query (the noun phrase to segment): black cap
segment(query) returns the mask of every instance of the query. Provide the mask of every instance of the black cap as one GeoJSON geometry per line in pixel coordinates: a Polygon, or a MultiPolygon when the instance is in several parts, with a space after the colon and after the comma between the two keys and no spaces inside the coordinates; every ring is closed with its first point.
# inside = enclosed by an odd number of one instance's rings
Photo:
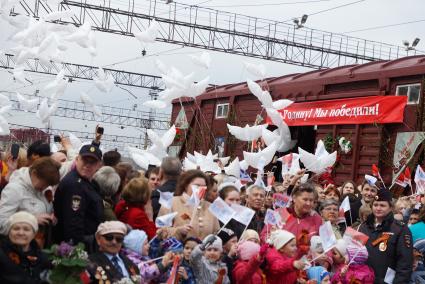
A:
{"type": "Polygon", "coordinates": [[[228,228],[223,228],[217,235],[222,241],[223,244],[226,244],[229,240],[235,236],[237,236],[233,230],[228,228]]]}
{"type": "Polygon", "coordinates": [[[83,157],[92,157],[99,161],[102,160],[102,153],[100,149],[96,146],[91,144],[87,145],[82,146],[79,152],[79,155],[83,157]]]}
{"type": "Polygon", "coordinates": [[[376,201],[386,201],[390,203],[392,202],[392,195],[390,191],[386,188],[382,187],[378,190],[377,196],[375,198],[376,201]]]}

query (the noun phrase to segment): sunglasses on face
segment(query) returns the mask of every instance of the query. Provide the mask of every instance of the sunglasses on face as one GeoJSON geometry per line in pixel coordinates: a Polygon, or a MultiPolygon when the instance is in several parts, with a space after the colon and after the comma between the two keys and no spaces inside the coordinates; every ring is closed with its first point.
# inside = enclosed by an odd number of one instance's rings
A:
{"type": "Polygon", "coordinates": [[[118,243],[122,243],[124,239],[125,238],[121,236],[117,236],[106,234],[108,235],[103,235],[103,238],[108,241],[111,242],[115,239],[116,242],[118,243]]]}

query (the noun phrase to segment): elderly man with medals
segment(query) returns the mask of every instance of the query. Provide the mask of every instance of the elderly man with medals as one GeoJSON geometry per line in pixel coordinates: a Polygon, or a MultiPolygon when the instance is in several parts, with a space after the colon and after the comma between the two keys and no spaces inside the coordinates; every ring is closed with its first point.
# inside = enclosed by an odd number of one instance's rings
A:
{"type": "Polygon", "coordinates": [[[375,283],[383,283],[393,278],[392,284],[409,283],[412,271],[413,260],[412,237],[407,225],[394,219],[392,211],[393,207],[392,196],[389,190],[385,188],[381,188],[372,203],[372,212],[364,223],[359,227],[359,231],[367,235],[369,238],[366,245],[369,255],[367,264],[375,271],[375,283]]]}

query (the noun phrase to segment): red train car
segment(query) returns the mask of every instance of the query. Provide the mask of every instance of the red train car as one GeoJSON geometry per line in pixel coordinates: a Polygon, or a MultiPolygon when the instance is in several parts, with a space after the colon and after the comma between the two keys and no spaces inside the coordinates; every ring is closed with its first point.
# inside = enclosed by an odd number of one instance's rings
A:
{"type": "MultiPolygon", "coordinates": [[[[317,141],[322,138],[330,150],[336,150],[338,146],[338,137],[344,137],[352,142],[352,149],[348,154],[341,153],[333,173],[337,184],[349,179],[359,181],[363,179],[365,173],[370,173],[371,164],[379,165],[385,182],[391,182],[396,133],[422,131],[424,127],[424,104],[425,56],[411,56],[391,61],[380,61],[359,65],[353,65],[265,79],[261,84],[269,90],[274,100],[283,99],[293,100],[296,104],[308,102],[326,102],[331,103],[336,100],[361,99],[382,96],[407,96],[407,104],[404,110],[402,122],[394,123],[361,123],[355,118],[344,124],[321,124],[297,126],[290,126],[293,139],[298,139],[298,146],[312,152],[317,141]]],[[[205,152],[224,144],[224,155],[237,156],[243,159],[241,151],[250,149],[250,143],[238,141],[228,133],[226,123],[242,126],[246,124],[265,123],[266,114],[257,98],[248,91],[246,82],[235,84],[225,85],[207,89],[205,93],[194,100],[185,98],[173,102],[172,121],[175,121],[183,106],[190,127],[180,133],[181,138],[175,144],[183,157],[188,152],[198,151],[205,152]]],[[[411,161],[418,159],[420,149],[411,161]]]]}

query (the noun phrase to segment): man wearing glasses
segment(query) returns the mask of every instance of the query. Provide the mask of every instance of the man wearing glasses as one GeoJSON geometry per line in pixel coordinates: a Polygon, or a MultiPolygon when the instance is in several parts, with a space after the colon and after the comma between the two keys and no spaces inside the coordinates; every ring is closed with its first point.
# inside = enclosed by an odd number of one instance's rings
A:
{"type": "Polygon", "coordinates": [[[102,166],[102,152],[96,145],[90,144],[82,147],[75,161],[75,168],[68,173],[61,181],[55,193],[54,200],[54,212],[58,222],[54,229],[56,242],[59,243],[62,241],[71,242],[75,244],[82,242],[86,245],[86,249],[89,253],[94,252],[96,247],[94,235],[97,228],[103,219],[103,202],[98,190],[98,186],[92,179],[97,170],[102,166]]]}
{"type": "Polygon", "coordinates": [[[87,270],[89,272],[91,280],[101,283],[114,283],[124,278],[134,279],[133,278],[139,276],[139,271],[136,265],[132,263],[129,259],[122,254],[119,253],[121,249],[125,234],[128,232],[125,224],[119,221],[106,221],[108,222],[101,223],[98,228],[96,234],[96,241],[100,251],[89,256],[90,263],[87,270]]]}

